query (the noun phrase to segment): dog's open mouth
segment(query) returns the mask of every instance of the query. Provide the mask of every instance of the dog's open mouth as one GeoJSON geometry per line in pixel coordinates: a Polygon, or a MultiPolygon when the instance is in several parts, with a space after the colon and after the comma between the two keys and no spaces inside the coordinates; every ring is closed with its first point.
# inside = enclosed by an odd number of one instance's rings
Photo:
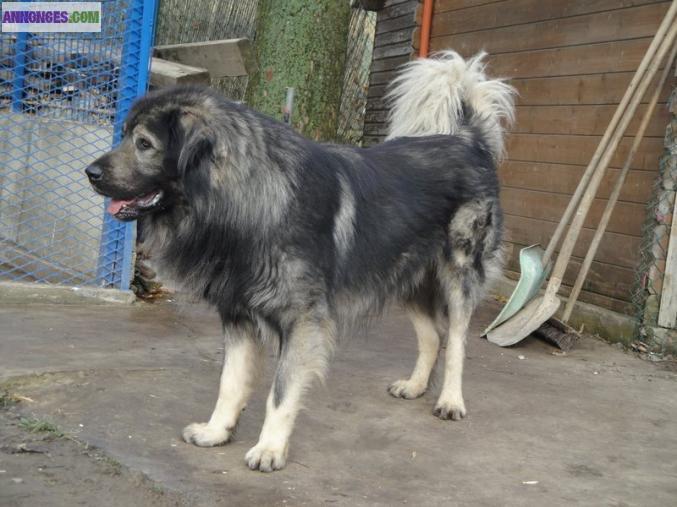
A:
{"type": "Polygon", "coordinates": [[[128,200],[116,199],[111,199],[108,206],[107,211],[116,218],[120,220],[134,220],[146,213],[160,207],[163,199],[163,193],[160,189],[128,200]]]}

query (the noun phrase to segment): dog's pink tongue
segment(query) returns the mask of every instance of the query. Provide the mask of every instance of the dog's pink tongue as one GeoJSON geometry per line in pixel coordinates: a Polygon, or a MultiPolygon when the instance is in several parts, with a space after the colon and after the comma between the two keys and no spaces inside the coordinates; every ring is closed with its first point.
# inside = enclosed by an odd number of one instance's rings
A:
{"type": "Polygon", "coordinates": [[[111,215],[115,215],[119,212],[122,207],[132,202],[132,200],[117,200],[111,199],[111,200],[108,206],[107,210],[111,215]]]}

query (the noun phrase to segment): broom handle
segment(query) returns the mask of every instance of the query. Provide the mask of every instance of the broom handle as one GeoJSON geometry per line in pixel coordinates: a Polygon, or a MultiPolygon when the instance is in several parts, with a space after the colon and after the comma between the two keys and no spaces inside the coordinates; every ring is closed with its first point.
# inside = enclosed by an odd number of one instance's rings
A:
{"type": "Polygon", "coordinates": [[[674,0],[666,14],[629,85],[606,130],[571,199],[547,247],[542,259],[543,267],[547,266],[558,243],[576,208],[579,204],[583,193],[593,175],[598,164],[607,147],[609,141],[626,109],[628,104],[633,96],[635,90],[641,81],[648,66],[666,34],[673,23],[677,9],[677,1],[674,0]]]}
{"type": "MultiPolygon", "coordinates": [[[[644,76],[630,102],[628,108],[623,115],[620,124],[613,134],[601,159],[592,176],[574,216],[570,227],[564,240],[546,290],[546,295],[554,297],[558,291],[565,271],[586,217],[608,164],[620,141],[641,99],[645,93],[660,64],[671,47],[674,39],[677,34],[677,24],[673,24],[667,36],[662,40],[656,56],[652,61],[647,72],[644,76]]],[[[673,6],[677,5],[673,1],[673,6]]]]}
{"type": "Polygon", "coordinates": [[[677,45],[674,45],[671,53],[668,58],[657,86],[650,100],[623,167],[615,182],[614,187],[600,221],[576,280],[571,292],[561,319],[565,324],[569,320],[600,243],[620,194],[634,157],[642,140],[664,85],[672,69],[672,64],[677,53],[677,45]]]}

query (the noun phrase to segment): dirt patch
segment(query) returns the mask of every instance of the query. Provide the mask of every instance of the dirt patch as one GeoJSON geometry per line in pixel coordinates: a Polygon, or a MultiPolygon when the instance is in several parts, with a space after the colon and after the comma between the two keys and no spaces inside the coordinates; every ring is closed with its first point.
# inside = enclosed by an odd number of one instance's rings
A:
{"type": "Polygon", "coordinates": [[[100,451],[70,437],[52,422],[22,413],[18,405],[20,401],[14,395],[0,392],[0,506],[21,506],[44,505],[56,506],[95,505],[99,507],[127,505],[158,507],[188,505],[173,493],[167,492],[140,474],[132,472],[100,451]]]}
{"type": "Polygon", "coordinates": [[[315,386],[305,399],[308,409],[300,414],[286,469],[274,474],[254,473],[247,468],[242,457],[257,441],[265,413],[267,389],[274,375],[275,361],[268,361],[258,388],[243,413],[234,440],[224,447],[200,448],[181,442],[180,431],[187,423],[208,419],[218,385],[223,342],[218,320],[201,307],[159,306],[0,306],[2,356],[0,387],[23,399],[12,409],[19,419],[0,420],[0,470],[0,505],[175,505],[174,491],[184,503],[201,505],[340,506],[407,505],[673,505],[677,497],[676,468],[677,379],[665,362],[650,364],[586,336],[567,355],[554,355],[550,346],[530,338],[511,348],[498,348],[477,336],[501,308],[498,304],[482,306],[473,325],[464,377],[469,416],[461,423],[445,423],[430,415],[441,383],[415,401],[396,400],[387,395],[384,386],[410,372],[416,356],[416,341],[405,315],[393,313],[364,333],[341,343],[325,386],[315,386]],[[104,454],[85,455],[80,442],[95,444],[104,454]],[[65,438],[42,438],[62,432],[65,438]],[[106,459],[114,456],[122,465],[106,459]]]}

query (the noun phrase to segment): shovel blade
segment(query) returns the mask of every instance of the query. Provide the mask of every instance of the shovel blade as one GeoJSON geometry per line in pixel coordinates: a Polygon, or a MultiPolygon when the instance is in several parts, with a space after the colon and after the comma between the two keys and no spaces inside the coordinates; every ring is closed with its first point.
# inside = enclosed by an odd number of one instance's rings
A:
{"type": "Polygon", "coordinates": [[[545,322],[554,315],[560,304],[560,299],[553,295],[547,295],[533,300],[526,307],[502,324],[487,333],[487,339],[491,342],[503,347],[512,345],[520,341],[525,338],[537,329],[545,322]]]}
{"type": "Polygon", "coordinates": [[[523,308],[531,300],[536,296],[549,270],[549,266],[544,267],[542,263],[542,259],[544,251],[538,244],[521,249],[519,257],[520,263],[520,277],[509,299],[495,319],[485,330],[482,335],[487,335],[490,331],[509,319],[523,308]]]}

